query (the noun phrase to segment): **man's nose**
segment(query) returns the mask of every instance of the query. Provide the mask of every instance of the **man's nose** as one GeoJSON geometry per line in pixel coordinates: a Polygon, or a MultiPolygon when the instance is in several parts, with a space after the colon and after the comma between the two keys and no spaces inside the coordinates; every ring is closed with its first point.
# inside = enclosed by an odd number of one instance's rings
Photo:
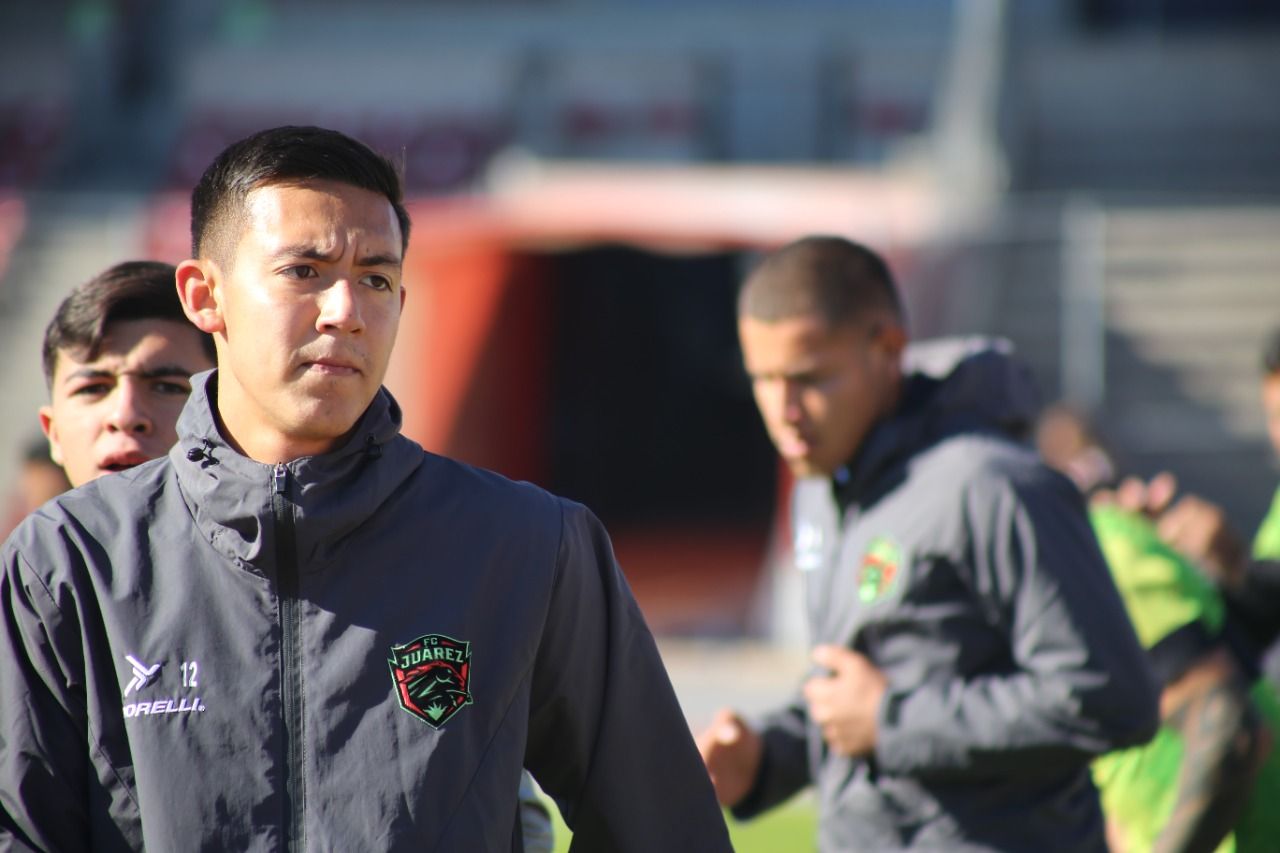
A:
{"type": "Polygon", "coordinates": [[[803,411],[801,400],[801,389],[799,383],[784,381],[782,391],[782,416],[787,423],[795,423],[801,419],[803,411]]]}
{"type": "Polygon", "coordinates": [[[111,405],[106,421],[106,425],[109,431],[136,434],[149,434],[153,428],[153,422],[143,403],[142,390],[131,377],[122,377],[113,391],[111,405]]]}
{"type": "Polygon", "coordinates": [[[320,310],[317,322],[317,328],[322,331],[339,330],[350,333],[360,332],[363,326],[356,286],[349,277],[341,277],[323,291],[320,297],[320,310]]]}

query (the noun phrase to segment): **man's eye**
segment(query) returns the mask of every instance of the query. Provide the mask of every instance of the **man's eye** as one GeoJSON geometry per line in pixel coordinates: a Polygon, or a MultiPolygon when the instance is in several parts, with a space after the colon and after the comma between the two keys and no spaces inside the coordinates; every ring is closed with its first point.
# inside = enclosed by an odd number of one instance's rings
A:
{"type": "Polygon", "coordinates": [[[793,389],[807,389],[813,386],[817,381],[815,375],[806,373],[786,376],[781,381],[782,384],[793,389]]]}
{"type": "Polygon", "coordinates": [[[79,386],[70,391],[71,396],[95,397],[104,395],[110,392],[112,387],[109,383],[103,382],[95,382],[79,386]]]}
{"type": "Polygon", "coordinates": [[[182,383],[170,381],[156,381],[152,387],[156,392],[165,395],[172,395],[185,397],[190,395],[190,387],[182,383]]]}
{"type": "Polygon", "coordinates": [[[287,278],[300,279],[308,279],[317,277],[318,274],[314,268],[308,265],[297,265],[284,268],[280,273],[287,278]]]}
{"type": "Polygon", "coordinates": [[[389,290],[393,287],[391,280],[385,276],[377,274],[373,274],[362,277],[361,283],[376,290],[389,290]]]}

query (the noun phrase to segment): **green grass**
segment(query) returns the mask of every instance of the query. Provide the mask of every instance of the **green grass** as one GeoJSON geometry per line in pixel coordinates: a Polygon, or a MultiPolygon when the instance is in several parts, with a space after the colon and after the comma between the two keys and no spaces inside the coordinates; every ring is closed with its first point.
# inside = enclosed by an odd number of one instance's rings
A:
{"type": "Polygon", "coordinates": [[[739,822],[727,816],[732,842],[736,853],[809,853],[817,850],[816,835],[816,813],[810,800],[806,798],[791,801],[751,821],[739,822]]]}
{"type": "MultiPolygon", "coordinates": [[[[758,818],[745,822],[739,822],[726,814],[731,839],[736,853],[806,853],[816,850],[816,815],[811,800],[806,797],[798,797],[758,818]]],[[[571,834],[560,818],[558,810],[550,803],[550,808],[555,826],[556,853],[568,852],[571,834]]]]}

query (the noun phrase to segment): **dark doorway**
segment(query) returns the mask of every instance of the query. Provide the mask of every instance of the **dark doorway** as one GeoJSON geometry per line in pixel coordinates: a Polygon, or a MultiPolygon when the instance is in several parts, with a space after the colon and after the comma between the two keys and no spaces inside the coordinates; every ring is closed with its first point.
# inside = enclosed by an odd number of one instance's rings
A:
{"type": "Polygon", "coordinates": [[[621,246],[599,246],[550,256],[554,301],[550,319],[552,347],[548,394],[549,488],[585,504],[601,517],[613,537],[620,560],[656,630],[683,633],[730,633],[749,629],[751,605],[776,503],[777,461],[751,397],[737,342],[734,302],[742,265],[738,254],[661,255],[621,246]]]}
{"type": "Polygon", "coordinates": [[[774,454],[757,414],[741,364],[733,312],[739,268],[737,255],[661,256],[623,247],[598,247],[556,257],[550,400],[551,489],[590,505],[607,523],[638,524],[699,521],[767,523],[774,507],[774,454]]]}

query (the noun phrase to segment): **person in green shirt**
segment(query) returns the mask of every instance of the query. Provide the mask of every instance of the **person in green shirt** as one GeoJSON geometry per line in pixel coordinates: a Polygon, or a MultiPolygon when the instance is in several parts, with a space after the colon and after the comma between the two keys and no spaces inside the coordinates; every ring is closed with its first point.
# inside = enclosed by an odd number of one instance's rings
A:
{"type": "MultiPolygon", "coordinates": [[[[1275,851],[1280,843],[1280,750],[1273,749],[1273,732],[1280,731],[1280,703],[1272,686],[1257,678],[1256,663],[1233,647],[1226,606],[1216,585],[1161,539],[1150,518],[1105,499],[1105,493],[1090,505],[1090,519],[1127,610],[1162,685],[1160,730],[1149,744],[1101,756],[1093,765],[1093,778],[1100,791],[1111,845],[1117,851],[1209,850],[1228,851],[1275,851]]],[[[1086,494],[1108,485],[1115,475],[1109,459],[1083,419],[1066,408],[1054,407],[1043,416],[1036,438],[1046,461],[1069,475],[1086,494]]]]}
{"type": "MultiPolygon", "coordinates": [[[[1176,484],[1171,476],[1163,473],[1149,484],[1130,479],[1116,493],[1122,504],[1154,519],[1159,537],[1217,582],[1238,629],[1254,655],[1262,658],[1280,637],[1280,491],[1250,545],[1236,532],[1222,508],[1195,494],[1182,495],[1175,501],[1176,484]]],[[[1270,442],[1280,455],[1280,329],[1267,341],[1262,354],[1261,398],[1270,442]]],[[[1267,660],[1269,678],[1280,685],[1280,652],[1273,650],[1267,660]]]]}
{"type": "MultiPolygon", "coordinates": [[[[1261,384],[1261,396],[1268,434],[1273,448],[1280,455],[1280,330],[1276,330],[1263,352],[1263,376],[1261,384]]],[[[1278,488],[1271,505],[1253,540],[1252,557],[1256,560],[1280,560],[1280,488],[1278,488]]]]}

